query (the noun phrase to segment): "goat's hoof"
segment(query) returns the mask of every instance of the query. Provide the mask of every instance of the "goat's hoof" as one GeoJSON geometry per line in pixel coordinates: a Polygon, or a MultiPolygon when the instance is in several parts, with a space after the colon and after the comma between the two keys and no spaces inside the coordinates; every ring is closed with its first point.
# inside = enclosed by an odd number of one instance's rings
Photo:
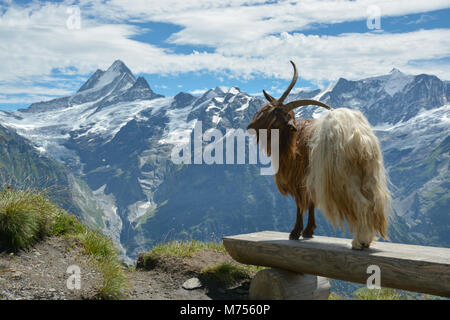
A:
{"type": "Polygon", "coordinates": [[[314,230],[310,230],[306,229],[303,233],[303,235],[302,233],[303,238],[313,238],[314,232],[314,230]]]}
{"type": "Polygon", "coordinates": [[[354,242],[356,243],[352,243],[352,249],[355,250],[362,250],[366,249],[370,247],[370,243],[363,243],[365,242],[358,243],[354,242]]]}
{"type": "Polygon", "coordinates": [[[289,240],[299,240],[301,233],[297,233],[291,232],[289,236],[289,240]]]}

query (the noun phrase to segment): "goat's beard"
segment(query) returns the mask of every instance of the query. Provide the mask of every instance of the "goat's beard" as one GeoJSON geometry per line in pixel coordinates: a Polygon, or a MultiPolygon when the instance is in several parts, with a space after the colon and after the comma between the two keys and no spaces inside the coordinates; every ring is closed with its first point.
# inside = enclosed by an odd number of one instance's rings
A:
{"type": "Polygon", "coordinates": [[[259,147],[264,153],[265,155],[270,156],[272,155],[272,145],[273,147],[272,140],[272,130],[277,130],[279,134],[275,135],[278,141],[273,141],[273,142],[278,144],[278,149],[281,153],[286,152],[291,152],[295,147],[295,140],[296,134],[288,129],[264,129],[266,128],[257,129],[249,128],[254,130],[253,135],[259,147]],[[266,133],[263,133],[262,130],[265,130],[266,133]]]}
{"type": "Polygon", "coordinates": [[[262,151],[268,156],[271,156],[271,150],[272,142],[269,134],[267,138],[268,139],[263,139],[259,142],[259,146],[262,151]]]}
{"type": "Polygon", "coordinates": [[[249,127],[247,127],[247,129],[253,137],[260,150],[264,152],[265,155],[270,156],[271,154],[271,134],[270,130],[264,129],[256,129],[249,127]],[[262,134],[261,130],[265,130],[267,132],[266,134],[262,134]],[[262,135],[262,140],[261,138],[262,135]]]}

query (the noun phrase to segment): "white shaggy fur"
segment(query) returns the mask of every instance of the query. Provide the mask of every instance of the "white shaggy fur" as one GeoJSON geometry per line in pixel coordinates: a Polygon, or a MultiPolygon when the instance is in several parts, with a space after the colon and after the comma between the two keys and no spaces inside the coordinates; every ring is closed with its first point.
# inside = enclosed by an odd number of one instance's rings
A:
{"type": "Polygon", "coordinates": [[[309,171],[306,180],[307,187],[315,204],[333,224],[335,228],[338,223],[342,229],[344,220],[347,221],[351,233],[356,232],[352,244],[355,249],[361,249],[369,246],[377,233],[386,240],[387,236],[388,215],[391,199],[386,184],[386,178],[380,146],[377,138],[374,134],[367,120],[361,112],[344,108],[339,108],[330,111],[315,123],[315,129],[309,144],[310,148],[309,171]]]}

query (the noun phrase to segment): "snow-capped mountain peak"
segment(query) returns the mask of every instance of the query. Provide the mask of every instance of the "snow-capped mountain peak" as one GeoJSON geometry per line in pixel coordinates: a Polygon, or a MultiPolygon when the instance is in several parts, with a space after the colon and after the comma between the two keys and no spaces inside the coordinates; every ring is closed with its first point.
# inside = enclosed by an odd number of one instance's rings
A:
{"type": "Polygon", "coordinates": [[[19,111],[28,113],[45,112],[53,110],[60,110],[79,105],[90,103],[92,108],[96,112],[107,106],[121,102],[130,101],[155,99],[163,96],[154,93],[147,82],[143,77],[136,78],[126,65],[121,60],[117,60],[105,71],[98,69],[80,88],[76,93],[71,96],[58,98],[49,101],[34,103],[27,108],[19,111]]]}
{"type": "Polygon", "coordinates": [[[116,60],[106,71],[98,70],[93,74],[83,86],[79,89],[77,93],[89,91],[95,91],[100,90],[109,85],[115,81],[121,83],[120,87],[114,89],[118,90],[122,90],[131,87],[136,81],[135,77],[125,64],[121,60],[116,60]],[[125,81],[120,81],[122,79],[125,81]]]}
{"type": "Polygon", "coordinates": [[[371,81],[379,81],[384,89],[390,96],[394,96],[398,92],[402,91],[405,86],[409,83],[414,80],[414,76],[408,74],[402,73],[398,68],[394,68],[386,75],[379,76],[368,78],[363,80],[370,82],[371,81]]]}

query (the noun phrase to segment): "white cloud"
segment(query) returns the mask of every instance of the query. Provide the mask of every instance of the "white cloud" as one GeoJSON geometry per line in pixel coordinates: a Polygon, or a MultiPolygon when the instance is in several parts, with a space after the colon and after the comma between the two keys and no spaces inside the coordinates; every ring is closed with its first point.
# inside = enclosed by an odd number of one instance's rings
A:
{"type": "Polygon", "coordinates": [[[429,21],[434,20],[437,18],[430,15],[428,15],[422,14],[418,19],[413,21],[407,22],[407,24],[419,24],[424,23],[429,21]]]}
{"type": "Polygon", "coordinates": [[[73,90],[60,88],[52,88],[33,85],[27,86],[4,85],[0,84],[0,92],[3,94],[34,94],[50,96],[68,95],[73,93],[73,90]]]}
{"type": "Polygon", "coordinates": [[[16,96],[10,96],[0,95],[0,104],[25,104],[38,102],[43,101],[47,101],[55,98],[55,97],[43,95],[36,95],[16,96]]]}
{"type": "Polygon", "coordinates": [[[195,95],[201,95],[205,93],[208,89],[204,88],[205,89],[198,89],[190,91],[189,92],[190,94],[195,95]]]}
{"type": "MultiPolygon", "coordinates": [[[[287,61],[292,60],[296,62],[301,77],[305,79],[319,81],[336,79],[340,77],[346,77],[352,79],[366,77],[375,74],[383,74],[395,67],[407,72],[415,72],[419,68],[410,66],[411,61],[441,59],[450,55],[450,29],[438,29],[434,30],[423,30],[400,34],[381,34],[375,33],[355,34],[345,34],[337,36],[324,36],[306,35],[299,33],[276,36],[270,36],[257,41],[249,42],[244,46],[229,46],[225,48],[221,48],[217,51],[226,56],[247,56],[251,64],[252,58],[263,73],[282,78],[290,78],[292,70],[287,61]]],[[[435,68],[424,70],[448,79],[450,68],[444,68],[436,63],[435,68]]],[[[432,67],[431,63],[428,67],[432,67]]]]}
{"type": "Polygon", "coordinates": [[[303,91],[310,91],[316,89],[312,87],[307,86],[309,87],[298,87],[294,88],[291,90],[291,94],[295,94],[303,91]]]}
{"type": "Polygon", "coordinates": [[[427,1],[415,0],[370,0],[356,1],[314,0],[269,2],[265,1],[225,1],[209,0],[179,1],[175,0],[158,2],[142,0],[135,0],[132,7],[127,0],[112,0],[105,2],[92,2],[91,11],[101,13],[113,19],[127,19],[132,18],[144,21],[155,21],[172,23],[182,26],[182,30],[172,35],[170,41],[177,44],[202,45],[219,46],[232,43],[244,45],[246,41],[252,41],[271,34],[301,30],[318,23],[330,24],[348,21],[365,21],[368,17],[367,9],[372,5],[380,9],[381,17],[396,16],[425,12],[446,8],[450,6],[447,0],[431,0],[427,1]]]}
{"type": "MultiPolygon", "coordinates": [[[[449,63],[437,60],[450,56],[450,29],[424,30],[400,34],[378,33],[355,33],[330,36],[305,35],[300,31],[310,27],[312,23],[332,23],[361,20],[364,24],[370,4],[379,6],[382,16],[394,16],[431,11],[448,7],[448,1],[432,0],[427,1],[409,0],[389,1],[385,0],[369,1],[282,1],[275,3],[258,0],[237,0],[155,1],[135,0],[131,6],[129,1],[113,0],[100,2],[80,0],[82,19],[81,29],[68,29],[66,23],[69,16],[66,9],[74,1],[66,1],[62,3],[33,3],[27,6],[10,5],[1,7],[6,11],[0,15],[0,60],[8,63],[0,63],[0,93],[14,93],[21,89],[18,85],[8,86],[4,83],[24,82],[39,78],[52,80],[52,70],[85,75],[99,68],[106,69],[115,59],[121,59],[136,73],[174,74],[184,72],[207,70],[231,77],[246,79],[261,76],[290,79],[292,71],[288,60],[295,60],[301,77],[317,84],[340,77],[352,79],[387,73],[393,66],[410,73],[428,72],[450,80],[449,63]],[[173,23],[184,28],[169,38],[170,43],[177,44],[211,46],[213,53],[197,52],[190,54],[177,54],[153,44],[137,41],[130,38],[146,31],[129,22],[141,22],[154,21],[173,23]]],[[[66,94],[71,85],[59,86],[46,94],[66,94]]],[[[38,86],[29,92],[38,95],[42,87],[38,86]]]]}

